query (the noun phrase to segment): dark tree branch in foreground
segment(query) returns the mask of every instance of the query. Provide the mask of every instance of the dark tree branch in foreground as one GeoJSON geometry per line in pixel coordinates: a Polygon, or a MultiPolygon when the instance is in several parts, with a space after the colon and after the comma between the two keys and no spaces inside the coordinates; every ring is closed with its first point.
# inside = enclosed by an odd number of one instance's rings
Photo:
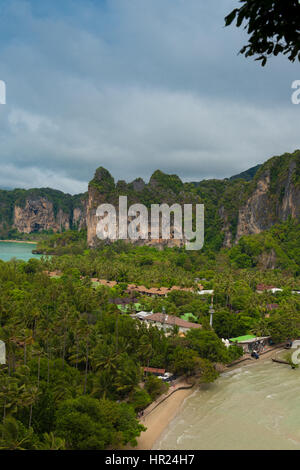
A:
{"type": "Polygon", "coordinates": [[[259,55],[255,60],[261,61],[261,66],[265,65],[269,56],[276,56],[281,53],[287,55],[289,60],[293,62],[297,59],[300,61],[300,4],[299,0],[239,0],[243,5],[239,8],[234,9],[225,19],[225,25],[230,26],[236,18],[236,26],[240,27],[245,21],[246,23],[244,27],[250,36],[248,44],[243,47],[240,51],[246,57],[259,55]]]}

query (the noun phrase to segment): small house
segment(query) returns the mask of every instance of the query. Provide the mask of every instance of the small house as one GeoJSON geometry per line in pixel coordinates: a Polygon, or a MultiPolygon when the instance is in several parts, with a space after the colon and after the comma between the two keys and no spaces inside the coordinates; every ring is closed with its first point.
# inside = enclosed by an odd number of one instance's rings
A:
{"type": "Polygon", "coordinates": [[[258,284],[256,288],[256,292],[259,293],[270,292],[274,294],[274,293],[278,292],[282,292],[284,290],[279,288],[278,288],[272,285],[258,284]]]}
{"type": "Polygon", "coordinates": [[[145,374],[149,373],[158,376],[164,375],[166,371],[165,369],[156,368],[148,367],[144,367],[143,370],[145,374]]]}
{"type": "Polygon", "coordinates": [[[255,350],[258,352],[260,352],[269,344],[270,336],[264,337],[257,337],[253,335],[245,335],[238,337],[229,339],[229,340],[231,344],[235,344],[243,348],[244,353],[250,353],[250,354],[255,350]]]}
{"type": "Polygon", "coordinates": [[[212,295],[214,294],[214,290],[199,290],[198,293],[200,295],[212,295]]]}
{"type": "Polygon", "coordinates": [[[145,321],[148,325],[152,325],[157,327],[167,332],[175,326],[179,327],[179,332],[184,334],[191,329],[198,328],[202,328],[202,325],[186,321],[178,317],[172,315],[168,315],[161,313],[155,313],[145,317],[145,321]]]}

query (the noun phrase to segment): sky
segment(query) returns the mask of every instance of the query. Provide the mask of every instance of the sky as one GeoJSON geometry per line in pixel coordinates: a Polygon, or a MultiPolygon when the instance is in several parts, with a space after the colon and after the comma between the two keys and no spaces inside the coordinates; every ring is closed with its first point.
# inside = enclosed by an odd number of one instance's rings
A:
{"type": "Polygon", "coordinates": [[[0,105],[0,188],[50,187],[74,194],[85,191],[97,167],[105,166],[115,178],[130,181],[141,176],[146,182],[156,169],[180,176],[183,181],[199,181],[203,179],[228,177],[245,170],[274,156],[300,148],[299,127],[300,107],[291,103],[292,82],[300,78],[299,63],[292,64],[284,57],[273,58],[263,69],[255,60],[237,54],[248,38],[244,30],[233,27],[224,28],[224,17],[239,4],[236,0],[0,0],[0,80],[5,81],[7,90],[6,105],[0,105]]]}

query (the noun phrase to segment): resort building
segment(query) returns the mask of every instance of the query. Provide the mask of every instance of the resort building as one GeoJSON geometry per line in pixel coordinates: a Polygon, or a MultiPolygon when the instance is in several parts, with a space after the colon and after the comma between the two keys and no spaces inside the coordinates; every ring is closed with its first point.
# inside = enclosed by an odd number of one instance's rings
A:
{"type": "Polygon", "coordinates": [[[156,368],[148,367],[144,367],[143,369],[144,373],[150,373],[157,376],[164,375],[166,371],[165,369],[156,368]]]}
{"type": "Polygon", "coordinates": [[[138,319],[142,321],[146,319],[145,318],[153,314],[152,310],[151,312],[140,311],[135,314],[133,314],[129,315],[133,318],[138,319]]]}
{"type": "Polygon", "coordinates": [[[116,286],[117,284],[117,282],[115,281],[109,281],[104,279],[92,278],[91,281],[93,283],[97,283],[104,286],[109,287],[111,288],[116,286]]]}
{"type": "MultiPolygon", "coordinates": [[[[175,290],[180,291],[191,292],[195,292],[195,289],[192,287],[187,287],[173,286],[170,288],[164,287],[154,288],[156,287],[148,288],[144,286],[138,286],[134,284],[129,284],[126,292],[130,294],[140,293],[142,295],[146,295],[152,297],[165,297],[171,292],[175,290]]],[[[201,290],[203,286],[199,285],[196,287],[201,290]]]]}
{"type": "Polygon", "coordinates": [[[232,344],[236,344],[237,346],[241,346],[243,349],[244,353],[249,353],[251,354],[254,350],[258,352],[260,352],[269,344],[270,336],[262,337],[257,337],[253,335],[244,335],[246,336],[242,336],[234,338],[229,339],[230,343],[232,344]]]}
{"type": "Polygon", "coordinates": [[[214,294],[214,290],[199,290],[198,293],[200,295],[212,295],[214,294]]]}
{"type": "Polygon", "coordinates": [[[270,292],[274,293],[278,292],[282,292],[284,290],[271,285],[259,284],[258,283],[256,290],[257,293],[270,292]]]}
{"type": "Polygon", "coordinates": [[[198,324],[186,321],[178,317],[161,313],[155,313],[145,316],[144,320],[146,324],[155,326],[165,331],[165,332],[169,332],[174,326],[178,327],[180,333],[184,334],[191,329],[196,328],[202,328],[201,324],[198,324]]]}
{"type": "Polygon", "coordinates": [[[56,270],[54,271],[43,271],[44,273],[45,274],[49,276],[51,278],[57,278],[61,277],[63,273],[61,272],[63,271],[56,270]]]}

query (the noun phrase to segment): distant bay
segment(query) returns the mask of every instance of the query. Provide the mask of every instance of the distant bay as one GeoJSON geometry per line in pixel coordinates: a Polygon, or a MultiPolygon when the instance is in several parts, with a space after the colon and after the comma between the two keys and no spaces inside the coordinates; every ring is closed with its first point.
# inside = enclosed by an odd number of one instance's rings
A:
{"type": "Polygon", "coordinates": [[[27,261],[31,258],[38,258],[42,256],[37,254],[32,254],[32,250],[36,249],[36,244],[34,243],[2,241],[0,241],[0,259],[4,261],[8,261],[14,258],[22,260],[27,261]]]}

